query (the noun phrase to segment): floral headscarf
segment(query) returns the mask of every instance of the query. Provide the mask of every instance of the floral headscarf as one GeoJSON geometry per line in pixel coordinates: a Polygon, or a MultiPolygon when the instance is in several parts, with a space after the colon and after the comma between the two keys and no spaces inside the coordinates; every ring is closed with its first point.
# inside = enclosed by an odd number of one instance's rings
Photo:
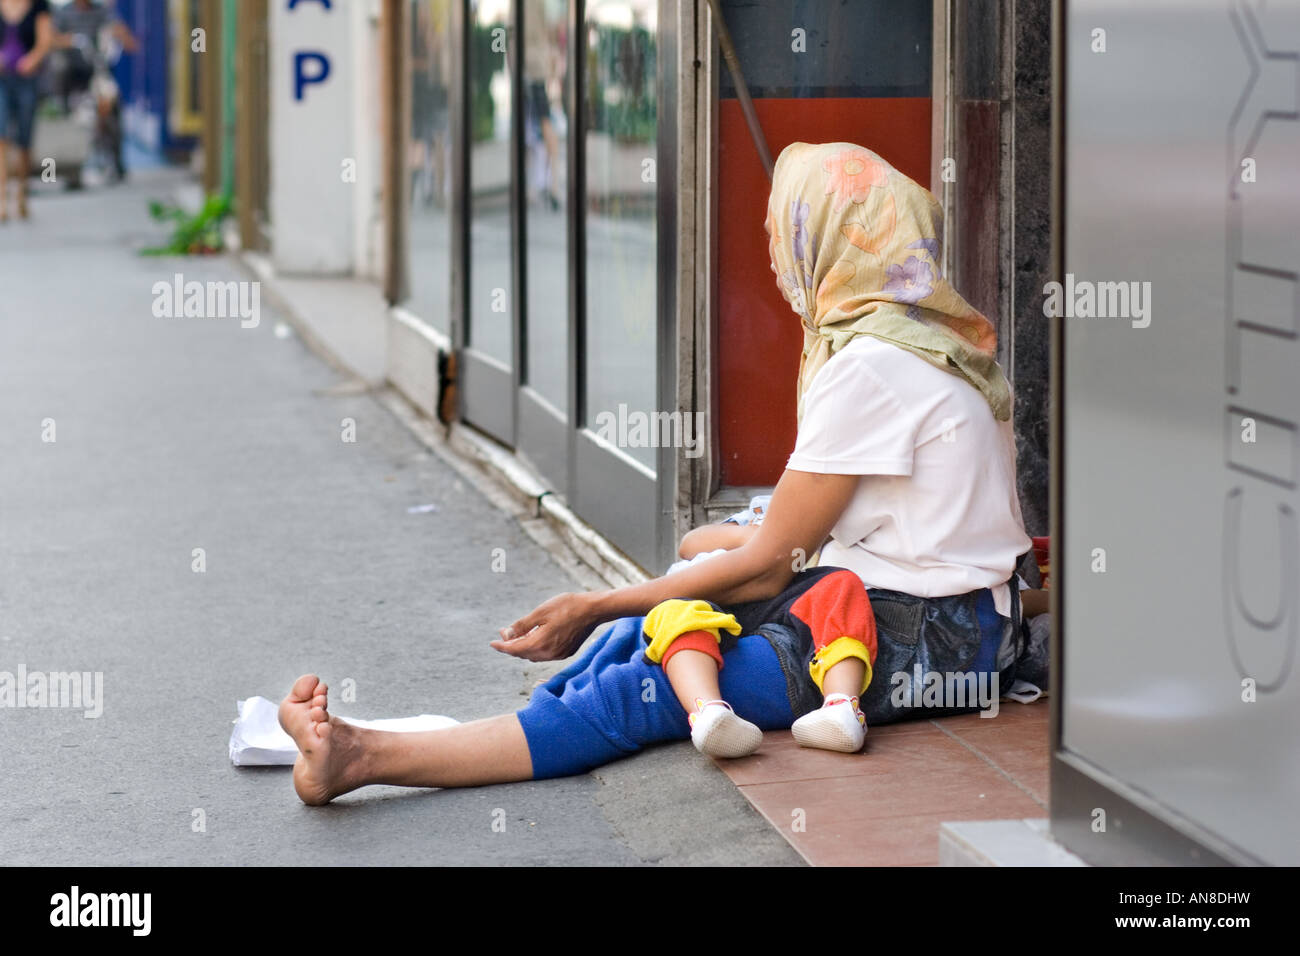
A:
{"type": "Polygon", "coordinates": [[[817,145],[794,143],[783,150],[775,166],[767,218],[773,262],[785,297],[804,325],[804,344],[799,375],[799,418],[803,413],[803,397],[817,371],[856,336],[869,335],[905,349],[943,369],[966,379],[984,395],[998,421],[1010,418],[1011,390],[995,359],[996,333],[991,322],[967,303],[940,273],[943,214],[933,195],[869,150],[846,142],[817,145]]]}

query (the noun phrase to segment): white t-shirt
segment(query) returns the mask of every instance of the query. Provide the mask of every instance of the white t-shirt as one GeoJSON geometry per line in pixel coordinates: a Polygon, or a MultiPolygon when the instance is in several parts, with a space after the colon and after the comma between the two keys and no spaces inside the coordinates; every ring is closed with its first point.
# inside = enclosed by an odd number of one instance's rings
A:
{"type": "Polygon", "coordinates": [[[984,397],[971,384],[903,349],[867,336],[860,336],[833,356],[817,374],[804,397],[804,414],[787,468],[804,472],[861,475],[856,492],[822,550],[820,564],[852,569],[867,585],[925,597],[948,596],[992,587],[1000,614],[1010,616],[1009,582],[1020,554],[1029,549],[1016,489],[1015,448],[1011,423],[996,421],[984,397]]]}

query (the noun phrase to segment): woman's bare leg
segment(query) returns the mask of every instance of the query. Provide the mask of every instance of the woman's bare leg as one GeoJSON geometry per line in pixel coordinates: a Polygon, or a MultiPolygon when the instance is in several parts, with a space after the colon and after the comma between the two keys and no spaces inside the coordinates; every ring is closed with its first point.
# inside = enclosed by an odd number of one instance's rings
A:
{"type": "Polygon", "coordinates": [[[29,214],[27,205],[28,187],[29,183],[28,179],[30,160],[30,149],[23,148],[18,150],[17,214],[20,219],[27,219],[29,214]]]}
{"type": "Polygon", "coordinates": [[[302,800],[311,805],[322,805],[336,797],[366,785],[379,784],[419,787],[464,787],[533,779],[531,757],[521,724],[515,714],[502,715],[441,730],[411,733],[379,731],[356,727],[327,713],[327,687],[312,674],[300,677],[280,706],[280,723],[301,750],[294,768],[294,787],[302,800]]]}
{"type": "Polygon", "coordinates": [[[0,222],[6,221],[8,217],[8,180],[10,155],[8,141],[0,138],[0,222]]]}

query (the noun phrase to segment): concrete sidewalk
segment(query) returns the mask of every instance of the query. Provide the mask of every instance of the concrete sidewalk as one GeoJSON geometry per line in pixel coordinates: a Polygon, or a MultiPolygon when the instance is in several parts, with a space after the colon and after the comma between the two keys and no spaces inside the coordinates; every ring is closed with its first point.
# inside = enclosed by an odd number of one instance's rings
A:
{"type": "Polygon", "coordinates": [[[104,714],[87,720],[78,709],[0,709],[5,784],[0,790],[0,861],[9,864],[85,864],[796,863],[800,859],[719,771],[687,745],[663,748],[576,779],[458,791],[369,789],[323,809],[304,808],[292,793],[287,769],[232,769],[225,749],[237,699],[256,694],[279,699],[297,674],[314,669],[338,692],[353,681],[356,701],[336,706],[341,714],[376,718],[430,712],[471,719],[518,708],[542,672],[489,649],[495,628],[574,582],[518,525],[415,439],[373,395],[353,387],[294,338],[273,334],[279,318],[265,302],[257,328],[242,329],[237,319],[155,318],[153,285],[160,280],[241,281],[248,276],[227,259],[141,259],[135,249],[162,238],[145,213],[147,198],[168,198],[178,175],[161,171],[119,189],[70,195],[45,190],[32,202],[33,220],[0,228],[0,672],[102,671],[104,714]],[[203,549],[206,571],[194,572],[195,549],[203,549]],[[356,442],[342,440],[348,419],[355,423],[356,442]],[[494,554],[505,556],[505,573],[492,572],[494,554]],[[434,513],[409,514],[408,507],[431,503],[434,513]],[[491,826],[504,810],[505,833],[491,826]]]}

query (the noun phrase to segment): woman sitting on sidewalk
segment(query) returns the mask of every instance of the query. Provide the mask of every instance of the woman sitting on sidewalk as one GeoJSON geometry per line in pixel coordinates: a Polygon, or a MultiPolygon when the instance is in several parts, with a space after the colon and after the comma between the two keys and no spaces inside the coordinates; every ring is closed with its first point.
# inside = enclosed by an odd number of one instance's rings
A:
{"type": "MultiPolygon", "coordinates": [[[[871,723],[918,715],[897,693],[901,683],[918,692],[913,673],[975,673],[1009,687],[1021,646],[1014,568],[1031,544],[1023,529],[1016,489],[1010,390],[994,357],[995,329],[940,276],[941,210],[931,194],[864,148],[842,144],[788,146],[777,161],[767,218],[773,272],[804,329],[797,443],[758,527],[716,526],[683,541],[684,555],[704,547],[728,550],[662,578],[616,590],[555,596],[504,630],[494,648],[533,661],[567,658],[602,622],[616,621],[575,663],[537,689],[520,712],[424,733],[390,733],[357,728],[328,715],[326,686],[310,675],[299,678],[280,708],[281,723],[300,748],[294,783],[302,800],[316,805],[367,784],[437,787],[471,786],[580,773],[655,743],[689,738],[692,700],[675,700],[664,670],[646,652],[690,632],[646,635],[644,616],[678,598],[701,599],[728,610],[743,632],[717,647],[719,693],[740,717],[764,729],[783,729],[821,706],[815,646],[834,638],[836,607],[860,605],[863,581],[876,645],[861,706],[871,723]],[[785,598],[822,579],[857,591],[820,604],[820,624],[800,628],[781,608],[796,608],[785,598]],[[800,571],[819,550],[821,567],[800,571]]],[[[673,657],[668,667],[699,660],[714,648],[707,641],[673,657]]],[[[960,704],[928,700],[927,716],[960,704]]]]}

